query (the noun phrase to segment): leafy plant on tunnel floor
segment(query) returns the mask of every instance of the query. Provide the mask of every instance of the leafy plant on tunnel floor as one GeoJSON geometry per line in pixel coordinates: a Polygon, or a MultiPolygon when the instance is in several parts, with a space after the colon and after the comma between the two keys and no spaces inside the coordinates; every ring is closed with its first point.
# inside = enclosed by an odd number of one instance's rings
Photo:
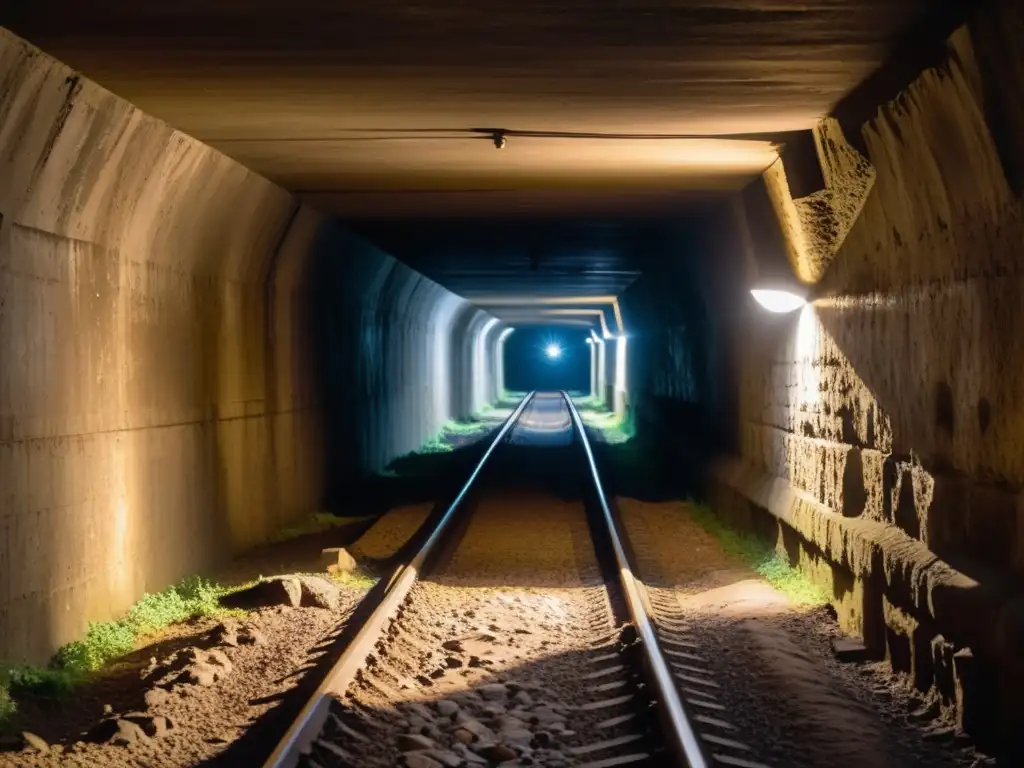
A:
{"type": "Polygon", "coordinates": [[[0,733],[4,730],[5,725],[10,721],[16,712],[17,708],[11,696],[8,684],[0,681],[0,733]]]}
{"type": "Polygon", "coordinates": [[[827,592],[808,578],[799,568],[792,566],[784,555],[779,552],[767,541],[752,534],[741,532],[725,524],[705,505],[690,501],[689,506],[692,519],[703,529],[717,538],[725,552],[755,570],[762,578],[797,604],[808,605],[822,605],[830,601],[827,592]]]}
{"type": "Polygon", "coordinates": [[[84,638],[67,644],[59,649],[48,668],[19,664],[0,664],[0,726],[11,721],[17,710],[17,700],[31,698],[58,700],[65,698],[94,671],[99,669],[109,662],[134,650],[139,637],[193,617],[226,613],[219,605],[219,599],[227,590],[197,576],[190,576],[158,593],[146,595],[131,607],[120,620],[91,623],[84,638]]]}
{"type": "Polygon", "coordinates": [[[604,442],[611,444],[620,444],[631,440],[635,435],[635,431],[632,418],[628,414],[612,412],[602,401],[596,401],[596,405],[580,411],[580,417],[585,425],[597,431],[604,442]]]}
{"type": "Polygon", "coordinates": [[[122,619],[109,622],[90,623],[85,638],[69,643],[57,651],[53,665],[56,669],[82,673],[97,670],[110,661],[131,652],[139,637],[192,617],[213,615],[222,612],[218,599],[225,593],[224,589],[197,576],[190,576],[158,593],[146,595],[128,610],[122,619]]]}
{"type": "Polygon", "coordinates": [[[51,668],[43,668],[20,664],[18,665],[0,665],[0,720],[16,711],[15,698],[31,697],[58,700],[66,698],[83,678],[82,674],[74,670],[51,668]]]}
{"type": "Polygon", "coordinates": [[[454,451],[453,438],[477,435],[481,435],[488,431],[492,425],[482,421],[461,421],[449,420],[443,425],[438,435],[426,441],[416,453],[421,454],[428,454],[454,451]]]}

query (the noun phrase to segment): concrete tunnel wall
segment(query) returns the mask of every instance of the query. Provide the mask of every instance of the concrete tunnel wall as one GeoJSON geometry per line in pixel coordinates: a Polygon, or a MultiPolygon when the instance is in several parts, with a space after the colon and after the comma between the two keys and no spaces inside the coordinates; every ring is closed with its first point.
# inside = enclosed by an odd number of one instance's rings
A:
{"type": "MultiPolygon", "coordinates": [[[[753,308],[734,328],[732,347],[738,371],[736,453],[717,465],[714,497],[720,510],[755,525],[769,511],[782,545],[832,590],[843,625],[912,676],[921,690],[935,689],[968,730],[982,730],[981,710],[1000,702],[1006,733],[1024,724],[1020,695],[1024,674],[1024,596],[1018,587],[1024,571],[1024,352],[1022,160],[1024,69],[1024,8],[1002,1],[952,36],[940,66],[925,71],[873,117],[855,126],[827,119],[813,132],[825,187],[800,198],[791,193],[800,181],[782,160],[739,200],[747,215],[767,199],[774,221],[724,214],[708,241],[708,258],[725,260],[758,249],[783,247],[796,275],[823,296],[799,314],[772,318],[753,308]]],[[[739,305],[747,287],[737,282],[732,300],[739,305]]]]}
{"type": "Polygon", "coordinates": [[[369,249],[265,179],[131,106],[0,28],[0,607],[0,660],[43,661],[58,646],[83,634],[89,621],[110,619],[140,597],[267,539],[275,530],[316,509],[324,493],[324,471],[338,471],[341,456],[373,469],[419,444],[455,412],[444,391],[419,374],[452,349],[476,340],[452,335],[447,313],[462,305],[454,297],[386,256],[369,249]],[[358,280],[336,269],[335,317],[358,325],[362,346],[328,392],[316,300],[326,287],[312,280],[331,259],[358,272],[358,280]],[[358,440],[343,454],[325,452],[322,396],[349,401],[358,415],[358,440]]]}
{"type": "Polygon", "coordinates": [[[323,395],[327,450],[327,504],[334,512],[358,513],[362,490],[356,483],[362,478],[383,473],[394,459],[418,449],[450,420],[468,420],[495,401],[499,373],[496,363],[500,324],[495,318],[352,234],[335,223],[322,227],[312,251],[318,299],[317,334],[323,354],[323,395]]]}

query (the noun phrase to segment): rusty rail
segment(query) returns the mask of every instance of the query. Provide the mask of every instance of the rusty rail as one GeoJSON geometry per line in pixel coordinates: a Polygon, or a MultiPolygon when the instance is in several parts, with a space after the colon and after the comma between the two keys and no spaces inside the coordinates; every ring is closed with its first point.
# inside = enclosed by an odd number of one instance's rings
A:
{"type": "Polygon", "coordinates": [[[562,391],[588,462],[596,496],[614,553],[620,582],[631,618],[641,642],[648,673],[648,682],[654,692],[664,736],[677,764],[691,768],[708,768],[710,763],[683,704],[668,664],[658,642],[656,633],[646,607],[640,583],[635,577],[623,544],[624,538],[610,509],[584,426],[576,408],[567,392],[562,391]]]}
{"type": "Polygon", "coordinates": [[[426,560],[441,540],[451,529],[450,523],[491,455],[517,421],[535,393],[530,391],[503,424],[456,497],[439,520],[428,538],[409,563],[398,566],[380,603],[373,611],[319,686],[269,758],[264,764],[264,768],[296,768],[302,754],[308,751],[319,735],[327,719],[332,701],[343,695],[381,635],[417,580],[426,560]]]}

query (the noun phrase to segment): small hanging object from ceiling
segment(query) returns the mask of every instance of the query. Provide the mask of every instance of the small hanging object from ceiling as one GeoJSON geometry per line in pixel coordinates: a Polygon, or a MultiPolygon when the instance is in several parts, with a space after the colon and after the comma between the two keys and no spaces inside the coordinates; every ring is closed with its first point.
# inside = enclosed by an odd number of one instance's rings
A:
{"type": "Polygon", "coordinates": [[[500,130],[494,132],[492,135],[492,140],[496,149],[503,149],[507,143],[507,138],[505,132],[500,130]]]}

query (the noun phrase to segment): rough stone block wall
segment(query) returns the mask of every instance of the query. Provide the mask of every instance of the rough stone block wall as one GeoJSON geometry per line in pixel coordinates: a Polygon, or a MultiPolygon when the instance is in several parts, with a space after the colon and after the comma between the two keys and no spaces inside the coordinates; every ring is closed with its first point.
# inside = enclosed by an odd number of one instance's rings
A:
{"type": "MultiPolygon", "coordinates": [[[[696,256],[700,246],[671,229],[657,239],[644,244],[651,252],[635,253],[634,257],[647,262],[646,271],[619,298],[627,330],[625,376],[629,410],[638,432],[659,433],[670,440],[669,448],[685,448],[688,454],[711,454],[726,439],[735,406],[725,382],[731,379],[729,353],[731,312],[714,311],[731,300],[719,298],[721,279],[734,283],[736,277],[696,256]],[[682,442],[675,436],[688,435],[682,442]]],[[[617,346],[615,340],[606,341],[609,382],[614,380],[617,346]]]]}
{"type": "MultiPolygon", "coordinates": [[[[1015,181],[1020,146],[1006,140],[994,116],[1019,130],[1019,101],[1024,91],[1024,55],[1006,30],[1022,28],[1024,10],[1009,3],[998,3],[1000,27],[982,18],[952,35],[944,65],[924,73],[859,129],[868,155],[858,158],[833,120],[816,131],[827,190],[815,196],[828,207],[787,200],[784,169],[771,168],[763,180],[797,276],[812,283],[819,299],[799,314],[772,318],[751,312],[735,342],[739,365],[739,468],[726,461],[719,468],[719,501],[729,514],[749,515],[751,503],[784,523],[778,535],[800,534],[794,556],[826,566],[847,625],[914,675],[920,687],[939,686],[948,704],[954,705],[953,653],[972,648],[1010,719],[1020,720],[1022,597],[1019,586],[1024,570],[1024,397],[1024,260],[1024,211],[1015,181]],[[959,595],[948,605],[938,595],[959,595]]],[[[752,239],[775,237],[755,230],[752,239]]]]}

